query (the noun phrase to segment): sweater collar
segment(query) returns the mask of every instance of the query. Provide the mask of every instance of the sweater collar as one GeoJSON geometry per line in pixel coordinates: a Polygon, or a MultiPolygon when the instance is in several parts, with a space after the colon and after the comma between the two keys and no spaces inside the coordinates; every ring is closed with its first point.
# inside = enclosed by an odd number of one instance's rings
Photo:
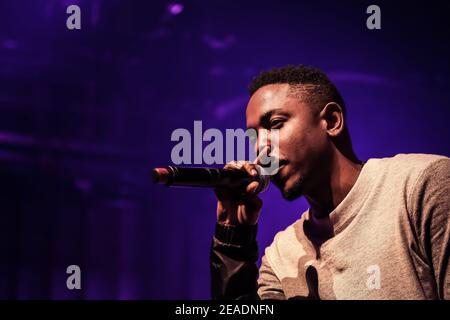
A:
{"type": "MultiPolygon", "coordinates": [[[[347,227],[357,215],[370,188],[370,178],[374,170],[374,163],[370,158],[364,165],[355,183],[346,196],[329,215],[333,228],[335,236],[347,227]]],[[[306,218],[311,221],[320,223],[319,220],[312,217],[311,210],[308,209],[306,218]]]]}

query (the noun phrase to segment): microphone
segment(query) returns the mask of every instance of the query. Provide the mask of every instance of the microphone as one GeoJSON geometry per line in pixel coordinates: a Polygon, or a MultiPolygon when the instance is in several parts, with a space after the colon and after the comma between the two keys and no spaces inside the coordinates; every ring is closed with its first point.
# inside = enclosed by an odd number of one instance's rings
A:
{"type": "Polygon", "coordinates": [[[253,181],[258,181],[259,185],[256,193],[264,191],[267,189],[270,180],[268,175],[262,175],[261,167],[256,165],[258,175],[254,177],[243,171],[216,168],[200,167],[185,167],[171,166],[160,168],[156,168],[152,170],[152,179],[154,183],[161,184],[165,184],[166,186],[185,187],[190,187],[213,188],[218,187],[237,188],[244,187],[253,181]]]}

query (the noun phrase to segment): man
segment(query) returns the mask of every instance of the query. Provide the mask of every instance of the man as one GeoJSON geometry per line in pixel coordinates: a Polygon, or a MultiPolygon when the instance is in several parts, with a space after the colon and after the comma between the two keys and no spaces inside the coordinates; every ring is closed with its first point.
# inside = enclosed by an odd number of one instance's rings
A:
{"type": "MultiPolygon", "coordinates": [[[[280,170],[271,178],[286,200],[294,200],[304,195],[310,207],[296,222],[276,235],[272,244],[265,250],[258,276],[258,249],[256,241],[257,224],[263,203],[256,193],[258,182],[250,182],[243,193],[225,189],[215,189],[218,200],[216,230],[211,253],[211,267],[213,299],[450,299],[450,269],[449,265],[450,243],[450,159],[443,156],[419,154],[401,154],[391,158],[371,159],[364,163],[358,160],[353,150],[346,122],[344,101],[333,83],[319,70],[303,66],[288,66],[262,73],[254,79],[250,87],[251,96],[246,110],[247,126],[256,129],[259,135],[264,129],[268,136],[273,129],[279,129],[279,147],[270,154],[279,158],[280,170]]],[[[224,167],[231,170],[243,170],[254,176],[254,164],[247,162],[232,162],[224,167]]],[[[270,137],[264,146],[257,145],[258,150],[270,146],[270,137]]]]}

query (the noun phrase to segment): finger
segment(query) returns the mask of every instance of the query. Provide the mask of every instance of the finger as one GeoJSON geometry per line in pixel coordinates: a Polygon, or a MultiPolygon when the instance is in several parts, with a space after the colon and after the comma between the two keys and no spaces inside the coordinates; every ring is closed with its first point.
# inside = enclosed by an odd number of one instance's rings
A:
{"type": "Polygon", "coordinates": [[[226,188],[216,188],[215,187],[214,192],[218,200],[221,201],[227,200],[233,197],[232,191],[226,188]]]}
{"type": "Polygon", "coordinates": [[[258,211],[262,208],[263,202],[258,196],[251,196],[253,197],[249,197],[246,202],[246,205],[249,210],[254,212],[258,211]]]}
{"type": "Polygon", "coordinates": [[[254,164],[247,162],[243,165],[243,167],[249,175],[254,177],[258,175],[258,172],[256,168],[255,164],[254,164]]]}
{"type": "MultiPolygon", "coordinates": [[[[258,196],[256,193],[247,193],[239,199],[239,203],[240,205],[244,205],[251,211],[258,211],[262,206],[262,201],[258,196]]],[[[253,186],[249,188],[254,188],[253,186]]]]}
{"type": "Polygon", "coordinates": [[[246,161],[241,160],[239,161],[234,162],[236,163],[237,168],[242,169],[244,166],[246,162],[246,161]]]}
{"type": "Polygon", "coordinates": [[[259,186],[259,182],[258,181],[255,181],[251,182],[251,183],[247,185],[246,189],[246,193],[248,194],[252,194],[256,193],[257,189],[258,191],[259,186]]]}
{"type": "Polygon", "coordinates": [[[232,161],[228,163],[224,166],[224,169],[241,169],[242,165],[242,163],[238,163],[237,161],[232,161]]]}

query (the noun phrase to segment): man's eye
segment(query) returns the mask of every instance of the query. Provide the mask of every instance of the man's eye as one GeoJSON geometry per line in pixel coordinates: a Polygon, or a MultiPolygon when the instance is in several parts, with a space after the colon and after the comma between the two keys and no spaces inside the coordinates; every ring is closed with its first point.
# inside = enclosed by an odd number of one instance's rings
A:
{"type": "Polygon", "coordinates": [[[270,122],[270,128],[272,129],[276,129],[281,127],[283,123],[283,120],[281,119],[275,119],[270,122]]]}

